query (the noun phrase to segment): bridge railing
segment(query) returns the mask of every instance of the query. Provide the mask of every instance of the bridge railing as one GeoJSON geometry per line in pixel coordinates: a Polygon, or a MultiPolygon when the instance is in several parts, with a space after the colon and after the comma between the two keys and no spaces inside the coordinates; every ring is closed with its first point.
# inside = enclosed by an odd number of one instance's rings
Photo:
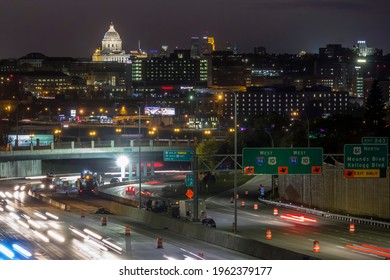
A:
{"type": "Polygon", "coordinates": [[[14,147],[10,146],[8,150],[0,153],[6,153],[16,151],[50,150],[63,149],[95,148],[133,147],[143,146],[141,147],[150,146],[148,147],[158,146],[192,146],[195,144],[194,141],[187,139],[141,139],[141,141],[138,139],[132,139],[125,141],[122,139],[117,139],[115,140],[102,140],[80,141],[62,141],[51,143],[48,145],[38,145],[22,146],[14,147]]]}

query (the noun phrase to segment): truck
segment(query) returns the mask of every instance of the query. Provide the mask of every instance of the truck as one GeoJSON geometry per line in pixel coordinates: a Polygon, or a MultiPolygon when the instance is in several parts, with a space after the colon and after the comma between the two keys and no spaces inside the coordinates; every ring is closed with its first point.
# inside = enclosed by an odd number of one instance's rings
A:
{"type": "Polygon", "coordinates": [[[93,194],[99,185],[99,178],[97,174],[89,170],[85,170],[81,172],[80,176],[77,180],[76,184],[78,189],[78,193],[81,195],[88,195],[93,194]]]}
{"type": "MultiPolygon", "coordinates": [[[[194,200],[192,199],[188,199],[186,200],[179,200],[179,214],[181,219],[189,220],[190,221],[194,220],[194,200]]],[[[202,199],[198,199],[198,220],[202,220],[207,217],[206,216],[206,202],[202,199]]]]}

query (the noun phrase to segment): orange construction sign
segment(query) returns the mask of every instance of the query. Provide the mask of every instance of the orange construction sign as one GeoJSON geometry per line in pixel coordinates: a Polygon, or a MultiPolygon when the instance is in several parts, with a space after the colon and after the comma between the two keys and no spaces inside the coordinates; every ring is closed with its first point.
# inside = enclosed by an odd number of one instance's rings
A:
{"type": "Polygon", "coordinates": [[[188,189],[186,193],[186,195],[189,199],[193,199],[192,198],[194,194],[194,192],[190,189],[188,189]]]}
{"type": "Polygon", "coordinates": [[[288,167],[286,166],[278,166],[278,174],[288,174],[288,167]]]}
{"type": "Polygon", "coordinates": [[[312,166],[311,169],[311,173],[314,174],[322,174],[322,166],[312,166]]]}

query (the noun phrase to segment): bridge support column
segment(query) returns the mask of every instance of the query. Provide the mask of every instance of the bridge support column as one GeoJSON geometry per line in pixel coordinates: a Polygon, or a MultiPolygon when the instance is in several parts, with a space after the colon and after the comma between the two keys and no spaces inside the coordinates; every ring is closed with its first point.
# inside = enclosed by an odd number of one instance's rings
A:
{"type": "Polygon", "coordinates": [[[133,169],[133,165],[130,161],[128,167],[129,171],[128,175],[129,174],[128,176],[130,180],[131,178],[132,180],[133,175],[133,171],[132,173],[133,169]]]}
{"type": "Polygon", "coordinates": [[[153,147],[153,139],[150,139],[149,142],[149,146],[152,147],[153,147]]]}
{"type": "Polygon", "coordinates": [[[130,140],[130,147],[134,147],[134,140],[130,140]]]}
{"type": "Polygon", "coordinates": [[[50,144],[51,151],[55,150],[54,149],[54,143],[52,141],[50,144]]]}
{"type": "Polygon", "coordinates": [[[168,142],[170,148],[172,145],[172,139],[169,139],[168,142]]]}
{"type": "Polygon", "coordinates": [[[41,175],[42,173],[42,161],[40,160],[27,160],[23,161],[3,162],[0,162],[0,177],[19,177],[32,176],[41,175]]]}
{"type": "Polygon", "coordinates": [[[146,178],[147,174],[147,162],[144,162],[143,169],[143,174],[146,178]]]}
{"type": "Polygon", "coordinates": [[[94,148],[95,146],[95,141],[93,139],[91,142],[91,148],[94,148]]]}
{"type": "Polygon", "coordinates": [[[154,176],[155,175],[154,170],[155,172],[154,161],[152,161],[151,164],[151,176],[154,176]]]}
{"type": "Polygon", "coordinates": [[[139,179],[140,174],[140,170],[141,172],[139,164],[136,164],[136,177],[138,177],[139,179]]]}
{"type": "Polygon", "coordinates": [[[74,148],[74,141],[71,141],[71,149],[73,152],[74,148]]]}
{"type": "Polygon", "coordinates": [[[115,141],[113,140],[111,140],[110,144],[111,142],[111,148],[114,148],[115,146],[115,141]]]}

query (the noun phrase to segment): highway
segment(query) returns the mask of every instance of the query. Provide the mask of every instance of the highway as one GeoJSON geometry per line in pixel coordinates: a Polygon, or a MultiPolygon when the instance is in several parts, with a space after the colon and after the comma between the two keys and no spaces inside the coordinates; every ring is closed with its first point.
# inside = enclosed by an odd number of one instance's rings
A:
{"type": "MultiPolygon", "coordinates": [[[[14,226],[8,221],[14,221],[4,212],[0,213],[1,239],[18,239],[32,246],[36,259],[215,259],[253,259],[253,257],[186,237],[163,228],[159,228],[118,215],[107,215],[107,226],[101,226],[102,215],[94,214],[97,209],[105,206],[105,200],[95,196],[80,199],[77,195],[61,196],[59,200],[65,200],[71,207],[72,211],[68,212],[55,209],[42,202],[27,195],[23,200],[16,198],[9,199],[16,209],[21,209],[33,217],[36,210],[43,212],[48,211],[59,217],[58,221],[51,219],[44,222],[65,235],[65,239],[70,241],[71,246],[65,246],[54,240],[42,247],[42,240],[38,240],[32,229],[24,229],[20,225],[14,226]],[[91,248],[89,241],[78,238],[69,228],[72,227],[82,232],[86,228],[97,232],[121,248],[121,251],[109,249],[91,248]],[[164,250],[156,249],[156,239],[162,237],[164,250]],[[125,235],[126,223],[131,225],[131,237],[125,235]],[[81,209],[86,216],[81,218],[81,209]]],[[[350,233],[350,222],[305,214],[281,207],[277,207],[278,215],[274,214],[275,207],[257,202],[258,184],[270,185],[270,178],[265,176],[257,176],[238,188],[239,197],[237,201],[238,209],[238,235],[316,258],[331,260],[382,260],[390,257],[390,230],[369,225],[355,224],[355,231],[350,233]],[[315,240],[319,243],[319,252],[313,252],[315,240]],[[254,209],[254,203],[258,203],[258,210],[254,209]],[[267,229],[270,237],[266,240],[267,229]],[[245,206],[240,206],[244,199],[245,206]]],[[[213,218],[216,222],[218,230],[231,232],[234,219],[234,204],[231,199],[234,190],[232,190],[207,199],[207,216],[213,218]]],[[[172,180],[156,180],[143,182],[142,189],[150,191],[151,195],[155,198],[162,194],[162,190],[168,186],[174,188],[182,179],[179,175],[172,180]]],[[[137,200],[138,194],[128,196],[125,191],[126,185],[106,189],[109,193],[120,197],[137,200]]],[[[7,189],[13,189],[10,184],[7,189]]],[[[44,230],[48,231],[49,226],[44,230]]]]}
{"type": "MultiPolygon", "coordinates": [[[[283,248],[306,255],[327,260],[378,260],[390,258],[390,229],[354,223],[354,231],[350,230],[351,223],[347,221],[341,221],[314,215],[307,214],[281,207],[277,207],[278,214],[274,215],[275,207],[258,202],[259,184],[266,186],[266,191],[270,191],[271,180],[270,176],[256,176],[238,189],[239,197],[237,201],[238,235],[270,244],[277,247],[283,248]],[[319,245],[319,252],[313,252],[315,240],[319,245]],[[271,231],[271,240],[266,239],[267,230],[271,231]],[[254,203],[258,204],[258,209],[254,210],[254,203]],[[244,206],[240,205],[244,200],[244,206]],[[247,196],[244,192],[249,191],[247,196]]],[[[234,220],[234,203],[232,203],[233,191],[232,190],[207,199],[207,216],[214,219],[219,230],[232,232],[232,224],[234,220]]],[[[132,199],[134,198],[126,194],[123,187],[115,187],[106,191],[111,194],[132,199]]],[[[174,182],[166,181],[156,185],[152,188],[154,197],[159,196],[159,192],[165,184],[174,185],[174,182]]]]}
{"type": "Polygon", "coordinates": [[[227,259],[254,259],[253,257],[204,242],[186,237],[162,228],[157,228],[152,225],[138,222],[123,216],[94,214],[99,205],[104,205],[104,201],[95,196],[86,202],[75,197],[71,213],[51,207],[39,200],[29,196],[24,192],[15,192],[12,186],[2,181],[0,195],[5,196],[9,206],[0,213],[0,243],[10,249],[15,243],[29,252],[24,255],[15,252],[13,257],[7,256],[4,252],[0,253],[0,259],[31,259],[54,260],[114,260],[118,259],[151,260],[195,260],[210,259],[214,260],[227,259]],[[126,235],[126,225],[130,225],[130,235],[126,235]],[[106,226],[102,225],[102,216],[106,217],[106,226]],[[81,217],[82,209],[85,217],[81,217]],[[160,244],[163,248],[157,248],[160,244]],[[157,242],[160,237],[161,243],[157,242]],[[96,239],[95,234],[99,235],[96,239]],[[80,208],[75,207],[78,204],[80,208]]]}
{"type": "MultiPolygon", "coordinates": [[[[269,176],[257,176],[238,188],[239,198],[237,202],[237,224],[238,234],[253,239],[262,241],[278,247],[285,248],[308,255],[330,260],[364,260],[371,259],[376,260],[390,258],[390,230],[368,225],[354,224],[355,232],[350,232],[350,222],[337,220],[306,214],[277,206],[278,216],[274,215],[274,206],[258,203],[258,210],[254,210],[254,205],[257,201],[259,184],[261,183],[265,186],[271,186],[269,176]],[[313,253],[314,241],[318,241],[320,246],[320,253],[313,253]],[[266,229],[271,229],[272,239],[266,240],[266,229]],[[243,199],[246,206],[240,206],[243,199]],[[247,197],[245,194],[245,190],[249,191],[247,197]],[[301,220],[304,216],[309,220],[301,220]],[[291,216],[296,214],[296,218],[291,216]]],[[[231,230],[234,214],[234,203],[230,203],[234,191],[230,191],[207,199],[207,214],[216,221],[219,229],[231,230]]]]}

